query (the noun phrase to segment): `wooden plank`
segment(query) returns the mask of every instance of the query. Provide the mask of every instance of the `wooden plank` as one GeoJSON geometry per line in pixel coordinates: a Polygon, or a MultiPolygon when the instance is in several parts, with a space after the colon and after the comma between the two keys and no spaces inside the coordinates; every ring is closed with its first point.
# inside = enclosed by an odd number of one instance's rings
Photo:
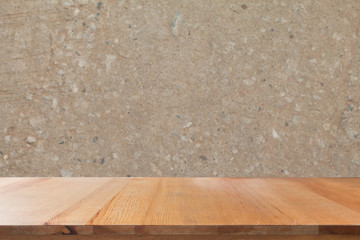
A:
{"type": "Polygon", "coordinates": [[[5,190],[0,187],[0,225],[43,225],[53,217],[59,214],[78,202],[110,179],[106,178],[54,178],[50,179],[44,178],[30,178],[28,186],[24,183],[20,184],[16,184],[11,189],[12,185],[5,186],[5,190]]]}
{"type": "Polygon", "coordinates": [[[96,189],[88,195],[76,203],[57,215],[45,223],[48,225],[84,225],[98,213],[115,195],[131,181],[128,179],[113,178],[103,184],[96,189]]]}
{"type": "Polygon", "coordinates": [[[179,235],[214,235],[259,236],[272,235],[293,237],[305,234],[311,236],[360,236],[360,178],[192,178],[13,178],[0,178],[0,237],[12,235],[21,236],[71,235],[84,236],[101,236],[106,237],[128,235],[171,235],[175,237],[179,235]]]}
{"type": "MultiPolygon", "coordinates": [[[[355,210],[333,201],[327,198],[318,192],[304,187],[294,179],[281,180],[277,178],[269,178],[267,179],[232,179],[225,184],[232,187],[234,193],[238,194],[240,199],[245,199],[244,195],[248,197],[248,202],[252,201],[257,208],[260,215],[265,217],[261,219],[270,225],[333,225],[360,224],[360,211],[355,210]]],[[[353,198],[357,196],[355,192],[343,198],[353,198]]],[[[338,194],[343,196],[342,192],[338,188],[338,194]]],[[[360,205],[360,200],[358,197],[358,202],[360,205]]],[[[260,221],[260,225],[264,224],[260,221]]]]}
{"type": "Polygon", "coordinates": [[[156,179],[146,180],[146,192],[139,188],[143,184],[135,183],[125,190],[106,207],[92,220],[91,224],[107,224],[164,225],[272,225],[327,225],[332,224],[343,225],[360,223],[359,212],[344,206],[326,198],[317,193],[305,188],[301,185],[288,180],[270,179],[202,179],[164,179],[160,181],[156,179]],[[144,211],[131,217],[129,215],[136,213],[140,207],[144,211]],[[126,205],[130,199],[137,204],[126,205]],[[142,201],[148,198],[152,196],[150,201],[142,201]],[[121,213],[117,209],[122,209],[121,213]]]}
{"type": "Polygon", "coordinates": [[[152,178],[148,179],[140,178],[134,178],[125,188],[121,189],[119,193],[101,210],[99,211],[97,215],[88,222],[89,225],[112,225],[116,224],[135,225],[139,225],[143,224],[147,216],[147,212],[150,206],[152,199],[158,195],[157,190],[158,186],[162,180],[158,178],[152,178]]]}
{"type": "Polygon", "coordinates": [[[310,178],[312,179],[306,178],[295,179],[294,181],[301,184],[310,190],[328,199],[342,205],[347,208],[350,208],[355,211],[360,211],[360,206],[359,202],[360,196],[360,191],[359,184],[357,179],[345,178],[310,178]],[[343,194],[338,194],[341,192],[343,194]],[[351,196],[353,197],[346,197],[351,196]]]}

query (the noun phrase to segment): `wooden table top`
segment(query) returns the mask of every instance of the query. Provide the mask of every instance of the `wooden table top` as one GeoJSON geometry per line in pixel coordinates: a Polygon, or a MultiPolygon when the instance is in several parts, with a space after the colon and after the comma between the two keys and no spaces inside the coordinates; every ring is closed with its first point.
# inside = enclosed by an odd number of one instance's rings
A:
{"type": "Polygon", "coordinates": [[[311,231],[311,227],[329,225],[360,226],[360,178],[0,178],[0,226],[42,226],[46,225],[67,226],[106,226],[110,228],[121,226],[123,231],[126,227],[141,226],[150,229],[157,226],[172,227],[198,227],[197,231],[203,226],[206,232],[213,227],[217,227],[217,231],[231,231],[231,226],[309,226],[308,230],[311,231]]]}

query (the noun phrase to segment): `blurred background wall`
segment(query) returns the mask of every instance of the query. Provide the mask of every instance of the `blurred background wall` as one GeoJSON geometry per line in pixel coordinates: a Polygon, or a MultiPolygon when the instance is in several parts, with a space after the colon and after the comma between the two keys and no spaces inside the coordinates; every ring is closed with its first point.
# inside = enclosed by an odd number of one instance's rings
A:
{"type": "Polygon", "coordinates": [[[142,1],[36,0],[0,0],[0,176],[272,176],[360,176],[360,1],[328,0],[313,1],[197,0],[142,1]]]}

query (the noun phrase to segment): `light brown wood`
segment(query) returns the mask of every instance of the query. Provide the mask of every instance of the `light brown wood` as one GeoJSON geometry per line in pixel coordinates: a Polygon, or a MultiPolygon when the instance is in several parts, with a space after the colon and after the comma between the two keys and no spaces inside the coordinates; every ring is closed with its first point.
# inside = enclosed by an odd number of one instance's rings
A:
{"type": "Polygon", "coordinates": [[[317,236],[326,235],[349,236],[360,235],[360,178],[354,178],[0,178],[0,236],[23,235],[96,235],[106,236],[128,234],[133,235],[165,234],[230,235],[302,235],[317,236]]]}

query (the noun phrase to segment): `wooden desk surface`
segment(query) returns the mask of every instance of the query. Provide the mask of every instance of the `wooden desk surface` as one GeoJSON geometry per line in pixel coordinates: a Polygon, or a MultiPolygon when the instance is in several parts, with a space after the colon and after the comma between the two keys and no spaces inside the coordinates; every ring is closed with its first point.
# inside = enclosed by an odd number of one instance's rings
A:
{"type": "Polygon", "coordinates": [[[13,233],[17,231],[24,235],[31,228],[31,232],[53,231],[68,232],[81,232],[91,234],[95,232],[142,233],[189,233],[193,231],[199,233],[276,232],[299,232],[309,234],[316,234],[323,232],[333,233],[339,231],[343,233],[354,227],[356,234],[360,234],[360,178],[0,178],[0,233],[13,233]],[[49,224],[57,227],[49,231],[49,224]]]}

